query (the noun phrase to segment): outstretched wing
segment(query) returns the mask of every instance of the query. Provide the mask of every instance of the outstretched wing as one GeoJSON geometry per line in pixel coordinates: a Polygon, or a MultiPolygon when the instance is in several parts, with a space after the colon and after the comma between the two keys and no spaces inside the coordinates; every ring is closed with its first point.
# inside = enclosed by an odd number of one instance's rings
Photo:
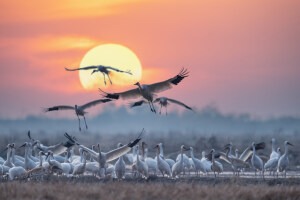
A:
{"type": "Polygon", "coordinates": [[[231,162],[226,155],[227,154],[223,152],[219,152],[220,156],[219,158],[223,160],[229,164],[231,164],[231,162]]]}
{"type": "Polygon", "coordinates": [[[76,68],[72,69],[68,68],[65,68],[66,71],[71,71],[84,70],[96,69],[99,67],[97,66],[86,66],[88,67],[76,68]]]}
{"type": "Polygon", "coordinates": [[[130,104],[131,109],[133,107],[140,106],[145,103],[147,102],[145,100],[141,100],[130,104]]]}
{"type": "MultiPolygon", "coordinates": [[[[245,161],[251,156],[253,152],[252,145],[248,147],[247,147],[240,156],[239,159],[245,161]]],[[[266,143],[263,142],[255,144],[255,148],[256,150],[263,149],[265,148],[265,144],[266,143]]]]}
{"type": "Polygon", "coordinates": [[[167,97],[168,101],[169,101],[173,103],[177,104],[186,108],[190,110],[192,110],[192,108],[181,102],[177,100],[168,98],[167,97]]]}
{"type": "Polygon", "coordinates": [[[114,71],[123,73],[127,73],[131,75],[132,75],[131,71],[130,70],[126,71],[121,70],[110,66],[106,66],[106,69],[114,70],[114,71]]]}
{"type": "Polygon", "coordinates": [[[144,130],[144,128],[141,133],[138,137],[138,138],[124,146],[122,146],[114,150],[110,151],[106,153],[106,161],[108,162],[112,161],[129,152],[132,148],[133,147],[141,140],[141,135],[143,134],[144,130]]]}
{"type": "MultiPolygon", "coordinates": [[[[57,155],[61,154],[74,145],[75,145],[75,141],[72,139],[67,138],[69,139],[65,142],[62,142],[51,146],[47,146],[41,145],[43,146],[37,146],[39,150],[43,151],[45,153],[50,150],[55,154],[57,154],[57,155]]],[[[67,134],[66,132],[65,135],[67,134]]]]}
{"type": "Polygon", "coordinates": [[[99,158],[98,156],[100,156],[98,155],[100,154],[95,151],[83,145],[82,145],[79,143],[78,142],[76,138],[71,136],[67,133],[64,134],[64,135],[70,142],[75,144],[77,145],[87,152],[96,160],[100,159],[99,158]]]}
{"type": "Polygon", "coordinates": [[[109,99],[97,99],[99,100],[95,100],[91,102],[85,104],[80,107],[84,110],[85,110],[85,109],[96,105],[101,103],[105,103],[113,100],[109,99]]]}
{"type": "Polygon", "coordinates": [[[99,87],[99,92],[102,93],[103,97],[113,99],[119,99],[119,98],[123,99],[127,100],[125,99],[130,99],[137,98],[141,96],[141,94],[138,88],[134,89],[119,93],[107,93],[102,90],[99,87]]]}
{"type": "Polygon", "coordinates": [[[76,109],[72,106],[64,105],[60,105],[58,106],[57,106],[46,108],[43,110],[46,112],[52,111],[65,110],[72,110],[76,109]]]}
{"type": "Polygon", "coordinates": [[[187,69],[183,68],[179,73],[178,75],[174,76],[174,77],[164,81],[152,84],[149,84],[148,86],[151,92],[156,93],[164,91],[168,89],[172,88],[173,85],[177,85],[179,83],[186,77],[188,77],[188,73],[187,69]]]}

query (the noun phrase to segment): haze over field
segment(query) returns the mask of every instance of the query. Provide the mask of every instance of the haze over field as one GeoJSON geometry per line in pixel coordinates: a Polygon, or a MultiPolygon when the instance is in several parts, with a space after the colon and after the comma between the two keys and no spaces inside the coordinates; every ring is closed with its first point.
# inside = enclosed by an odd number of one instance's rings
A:
{"type": "MultiPolygon", "coordinates": [[[[292,117],[281,117],[265,119],[254,118],[247,114],[225,114],[220,112],[217,108],[210,106],[200,109],[195,112],[187,111],[181,112],[177,110],[170,112],[166,117],[164,113],[161,115],[157,115],[150,113],[148,106],[140,107],[132,110],[124,107],[114,108],[106,108],[99,115],[93,116],[86,116],[89,127],[88,132],[97,133],[135,133],[139,132],[142,128],[146,129],[148,133],[155,134],[174,132],[212,134],[246,134],[244,135],[266,133],[271,134],[275,133],[280,134],[284,133],[295,134],[300,133],[300,118],[292,117]]],[[[47,133],[60,132],[62,133],[66,131],[71,132],[77,132],[78,128],[77,119],[75,115],[69,118],[57,115],[48,116],[30,116],[23,119],[15,120],[0,120],[1,129],[1,133],[6,133],[15,132],[24,133],[28,130],[35,132],[43,131],[47,133]]]]}

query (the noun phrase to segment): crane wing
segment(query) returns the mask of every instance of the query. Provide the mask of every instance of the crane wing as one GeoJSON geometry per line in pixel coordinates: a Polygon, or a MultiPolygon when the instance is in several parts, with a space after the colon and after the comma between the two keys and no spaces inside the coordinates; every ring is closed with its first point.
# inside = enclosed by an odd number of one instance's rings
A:
{"type": "Polygon", "coordinates": [[[46,112],[52,111],[65,110],[72,110],[76,109],[72,106],[64,105],[60,105],[58,106],[57,106],[46,108],[43,110],[46,112]]]}
{"type": "Polygon", "coordinates": [[[169,101],[176,104],[180,105],[190,110],[192,110],[192,108],[181,102],[177,100],[168,98],[167,97],[168,101],[169,101]]]}
{"type": "Polygon", "coordinates": [[[130,104],[131,109],[133,107],[140,106],[145,103],[147,102],[145,100],[141,100],[130,104]]]}
{"type": "Polygon", "coordinates": [[[69,141],[65,141],[67,142],[60,143],[59,145],[54,146],[50,146],[49,148],[53,153],[58,155],[64,153],[66,151],[75,144],[69,141]]]}
{"type": "MultiPolygon", "coordinates": [[[[210,152],[209,154],[205,155],[205,158],[210,161],[212,161],[212,153],[210,152]]],[[[219,153],[215,153],[214,156],[214,158],[220,158],[221,154],[219,153]]]]}
{"type": "Polygon", "coordinates": [[[86,66],[88,67],[76,68],[72,69],[68,68],[65,68],[66,71],[71,71],[84,70],[96,69],[99,67],[97,66],[86,66]]]}
{"type": "Polygon", "coordinates": [[[186,77],[188,77],[188,73],[187,69],[183,68],[179,73],[179,74],[167,80],[160,82],[148,85],[149,88],[152,93],[158,93],[169,89],[172,88],[173,85],[177,85],[179,83],[186,77]]]}
{"type": "Polygon", "coordinates": [[[129,152],[132,148],[133,147],[142,139],[140,137],[138,138],[133,141],[129,143],[125,146],[122,146],[116,149],[106,153],[106,161],[108,162],[112,161],[129,152]]]}
{"type": "Polygon", "coordinates": [[[227,154],[223,152],[219,152],[220,156],[219,158],[223,160],[229,164],[231,164],[231,162],[226,155],[227,154]]]}
{"type": "Polygon", "coordinates": [[[103,97],[113,99],[118,99],[120,98],[126,100],[126,99],[130,99],[137,98],[141,96],[141,94],[138,88],[129,90],[124,92],[118,93],[107,93],[102,90],[99,87],[99,91],[102,93],[103,97]]]}
{"type": "MultiPolygon", "coordinates": [[[[251,156],[253,151],[252,146],[253,145],[249,146],[243,151],[244,152],[240,155],[239,159],[245,161],[251,156]]],[[[265,144],[266,143],[263,142],[255,144],[255,148],[256,150],[263,149],[265,148],[265,144]]]]}
{"type": "Polygon", "coordinates": [[[105,67],[108,69],[110,69],[116,71],[116,72],[127,73],[131,75],[133,74],[129,71],[125,71],[109,66],[105,67]]]}
{"type": "Polygon", "coordinates": [[[45,153],[49,151],[50,150],[55,154],[59,155],[60,154],[61,154],[74,145],[75,145],[74,141],[73,141],[69,139],[67,140],[69,141],[59,143],[55,145],[50,146],[46,146],[42,145],[43,146],[37,146],[38,148],[39,149],[43,151],[45,153]]]}
{"type": "Polygon", "coordinates": [[[71,137],[68,133],[65,133],[64,136],[71,142],[79,146],[84,150],[89,153],[90,153],[90,154],[94,159],[98,161],[99,159],[99,153],[95,152],[94,150],[90,149],[87,147],[78,143],[77,139],[75,137],[71,137]]]}
{"type": "Polygon", "coordinates": [[[88,108],[96,105],[101,103],[105,103],[113,100],[110,99],[97,99],[99,100],[95,100],[91,102],[85,104],[80,107],[84,110],[88,108]]]}

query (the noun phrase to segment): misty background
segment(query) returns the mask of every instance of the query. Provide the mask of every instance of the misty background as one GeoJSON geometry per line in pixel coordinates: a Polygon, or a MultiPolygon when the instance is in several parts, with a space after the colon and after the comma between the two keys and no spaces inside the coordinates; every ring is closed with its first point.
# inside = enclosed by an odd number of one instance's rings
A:
{"type": "MultiPolygon", "coordinates": [[[[164,108],[161,115],[157,114],[151,113],[148,106],[139,107],[129,110],[126,106],[116,107],[105,107],[102,112],[93,116],[86,115],[88,130],[85,130],[84,120],[80,117],[82,130],[82,134],[95,133],[112,134],[116,133],[121,134],[125,134],[131,132],[139,132],[143,127],[149,132],[163,134],[161,133],[180,132],[185,134],[192,133],[213,134],[223,134],[228,135],[235,134],[264,134],[269,133],[292,134],[300,133],[300,117],[288,116],[264,118],[254,117],[250,114],[222,113],[215,105],[210,105],[194,111],[170,110],[166,117],[164,108]]],[[[33,115],[22,119],[0,119],[1,134],[7,134],[13,132],[17,133],[26,132],[28,130],[50,134],[54,132],[79,132],[78,127],[78,120],[74,112],[69,111],[71,117],[61,117],[55,118],[50,114],[33,115]]]]}
{"type": "MultiPolygon", "coordinates": [[[[78,120],[75,114],[71,111],[69,117],[63,117],[58,114],[50,115],[46,114],[33,116],[29,116],[23,119],[0,119],[0,133],[2,137],[0,144],[0,148],[4,149],[7,144],[14,142],[19,146],[25,141],[29,141],[27,133],[30,129],[32,138],[40,140],[45,145],[51,145],[59,143],[67,139],[62,135],[67,132],[78,139],[80,143],[89,147],[93,144],[100,143],[103,151],[109,151],[120,142],[125,144],[137,137],[143,128],[146,130],[141,139],[149,145],[149,156],[155,156],[154,145],[161,142],[164,144],[166,157],[176,159],[179,149],[182,144],[189,146],[193,146],[195,151],[195,156],[200,158],[202,150],[207,152],[213,148],[219,151],[224,151],[224,145],[230,142],[238,149],[240,153],[253,142],[266,142],[266,149],[257,153],[268,157],[271,150],[271,146],[270,141],[272,137],[276,138],[276,146],[280,147],[284,150],[283,142],[287,140],[294,144],[290,149],[289,155],[290,161],[290,169],[295,170],[300,170],[299,148],[297,147],[300,142],[300,118],[287,116],[267,118],[254,117],[248,114],[222,113],[215,105],[210,105],[194,111],[171,110],[166,117],[164,109],[161,115],[151,113],[148,106],[144,106],[133,109],[124,106],[118,107],[105,107],[100,114],[92,115],[87,114],[86,118],[89,128],[85,131],[84,121],[81,120],[82,132],[78,131],[78,120]]],[[[16,153],[23,155],[24,153],[22,149],[18,149],[16,153]]],[[[0,156],[5,157],[5,151],[0,156]]]]}

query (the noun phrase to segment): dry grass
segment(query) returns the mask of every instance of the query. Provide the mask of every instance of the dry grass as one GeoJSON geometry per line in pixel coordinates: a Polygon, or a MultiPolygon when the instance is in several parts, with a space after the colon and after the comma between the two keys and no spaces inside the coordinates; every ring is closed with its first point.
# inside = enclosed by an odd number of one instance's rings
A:
{"type": "Polygon", "coordinates": [[[183,180],[179,181],[167,181],[151,180],[147,182],[139,180],[132,180],[121,182],[93,180],[56,179],[40,182],[28,182],[22,181],[6,182],[0,183],[0,199],[62,199],[66,200],[71,199],[149,199],[200,199],[260,199],[276,199],[280,200],[285,199],[293,200],[300,199],[300,189],[299,184],[294,182],[276,183],[254,181],[254,182],[230,180],[216,182],[203,180],[199,181],[196,180],[187,182],[183,180]]]}

